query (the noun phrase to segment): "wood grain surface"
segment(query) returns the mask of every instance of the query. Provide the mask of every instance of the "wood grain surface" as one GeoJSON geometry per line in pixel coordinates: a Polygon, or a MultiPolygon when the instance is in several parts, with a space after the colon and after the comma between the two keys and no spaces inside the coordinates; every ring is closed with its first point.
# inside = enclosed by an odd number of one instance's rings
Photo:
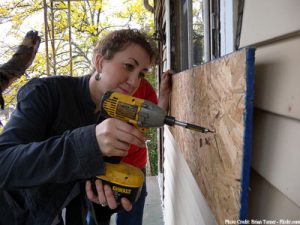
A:
{"type": "Polygon", "coordinates": [[[249,49],[244,49],[222,58],[189,70],[178,73],[173,76],[173,87],[170,114],[179,120],[206,127],[216,132],[213,134],[209,133],[205,134],[176,126],[170,129],[187,162],[200,188],[216,218],[218,224],[225,224],[225,220],[236,220],[245,217],[245,212],[241,213],[241,209],[247,210],[247,206],[242,206],[242,204],[247,204],[247,201],[243,203],[242,192],[247,196],[248,188],[250,160],[249,153],[250,149],[249,142],[244,138],[251,139],[252,116],[253,104],[253,77],[249,80],[249,76],[253,76],[254,51],[249,53],[249,49]],[[246,186],[242,185],[244,180],[246,186]]]}

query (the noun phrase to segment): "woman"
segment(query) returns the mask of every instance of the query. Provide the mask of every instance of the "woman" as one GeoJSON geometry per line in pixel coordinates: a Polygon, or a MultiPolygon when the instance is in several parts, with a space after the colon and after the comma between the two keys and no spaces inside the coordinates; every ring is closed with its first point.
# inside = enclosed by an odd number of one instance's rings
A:
{"type": "MultiPolygon", "coordinates": [[[[157,104],[158,100],[155,92],[151,85],[143,78],[152,63],[156,60],[155,56],[154,47],[147,41],[143,35],[136,31],[128,30],[119,31],[113,32],[99,42],[94,51],[94,55],[93,59],[99,82],[104,82],[105,73],[108,69],[108,79],[114,76],[111,72],[114,67],[117,71],[114,73],[119,75],[123,78],[129,76],[124,74],[128,73],[131,74],[131,78],[125,82],[121,82],[122,84],[117,91],[137,97],[152,101],[152,102],[157,104]],[[107,49],[110,44],[115,50],[110,49],[110,53],[116,52],[114,55],[108,55],[108,51],[107,49]],[[108,64],[102,64],[102,59],[110,60],[108,64]],[[131,40],[128,44],[128,37],[131,36],[131,40]],[[117,69],[121,67],[124,69],[119,70],[117,69]],[[119,43],[117,45],[113,43],[119,43]]],[[[133,209],[129,212],[122,211],[117,214],[117,224],[120,225],[137,225],[142,224],[143,212],[146,195],[146,183],[144,183],[141,195],[137,203],[133,204],[133,209]]],[[[147,155],[146,148],[141,148],[135,145],[131,145],[128,152],[128,155],[123,158],[123,161],[139,168],[144,171],[147,160],[147,155]]],[[[169,79],[171,72],[169,71],[163,75],[162,84],[162,94],[159,102],[160,106],[167,110],[168,101],[170,92],[169,79]]],[[[109,224],[109,216],[108,219],[104,216],[100,206],[95,205],[95,209],[98,209],[98,223],[103,224],[109,224]]],[[[90,182],[87,182],[87,191],[89,199],[96,202],[97,196],[93,195],[90,182]]],[[[102,188],[100,181],[96,181],[96,187],[101,190],[102,188]]],[[[105,200],[98,198],[101,205],[106,204],[105,200]]],[[[90,224],[94,224],[92,221],[90,224]]],[[[101,194],[100,190],[99,197],[101,194]]]]}
{"type": "MultiPolygon", "coordinates": [[[[97,180],[96,185],[97,193],[93,193],[91,181],[85,181],[104,173],[103,156],[126,156],[131,145],[134,145],[141,149],[145,148],[145,139],[144,134],[134,127],[117,119],[111,118],[99,121],[99,105],[102,95],[109,90],[131,95],[138,89],[143,75],[154,62],[155,55],[151,45],[143,34],[135,30],[119,30],[111,33],[100,41],[95,49],[93,60],[95,70],[92,75],[80,77],[54,77],[33,79],[19,91],[17,106],[0,137],[0,224],[63,224],[61,213],[62,209],[66,207],[66,224],[85,224],[86,197],[96,205],[103,206],[107,205],[114,210],[117,206],[111,190],[108,186],[102,186],[101,181],[97,180]]],[[[160,101],[165,104],[170,93],[169,78],[169,72],[163,75],[162,97],[160,101]]],[[[130,211],[132,206],[128,200],[123,198],[121,204],[125,210],[130,211]]]]}

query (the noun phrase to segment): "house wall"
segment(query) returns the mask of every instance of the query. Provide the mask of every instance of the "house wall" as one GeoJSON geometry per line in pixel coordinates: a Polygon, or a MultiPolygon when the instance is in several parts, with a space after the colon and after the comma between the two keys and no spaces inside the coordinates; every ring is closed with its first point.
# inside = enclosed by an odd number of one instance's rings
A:
{"type": "Polygon", "coordinates": [[[300,80],[300,14],[300,1],[294,0],[283,1],[279,0],[245,0],[240,47],[251,46],[257,46],[256,54],[255,93],[254,103],[255,107],[253,133],[252,166],[250,200],[249,217],[261,219],[289,219],[300,220],[300,181],[299,177],[300,165],[299,161],[300,157],[300,90],[299,86],[300,80]]]}
{"type": "MultiPolygon", "coordinates": [[[[255,107],[253,127],[253,143],[251,164],[252,168],[250,181],[249,218],[258,219],[283,219],[300,220],[300,181],[299,177],[300,165],[299,161],[300,157],[300,90],[299,86],[300,80],[300,0],[245,0],[242,28],[239,48],[250,46],[256,47],[255,80],[255,98],[254,103],[255,107]]],[[[183,221],[180,215],[185,218],[185,207],[195,208],[200,210],[199,205],[205,205],[205,201],[197,191],[197,187],[192,184],[193,177],[188,168],[183,169],[186,162],[177,146],[169,142],[173,137],[165,133],[164,176],[164,196],[165,220],[166,224],[180,224],[175,221],[183,221]],[[174,203],[176,199],[182,201],[184,208],[174,203]],[[184,182],[179,182],[177,177],[184,177],[184,182]],[[196,201],[192,200],[189,196],[198,196],[196,201]],[[191,193],[188,195],[180,196],[185,192],[191,193]],[[193,189],[186,189],[190,185],[193,189]]],[[[234,45],[228,40],[235,35],[226,35],[227,39],[220,42],[227,45],[221,47],[223,55],[229,53],[234,45]]],[[[221,4],[236,11],[238,1],[222,1],[221,4]]],[[[214,219],[208,221],[200,212],[197,224],[213,224],[214,219]]],[[[174,43],[169,43],[170,47],[164,48],[164,56],[168,55],[174,43]]],[[[171,39],[170,32],[166,32],[167,40],[171,39]]],[[[165,56],[164,67],[166,68],[166,62],[171,63],[165,56]]],[[[233,32],[223,27],[223,32],[233,32]]],[[[231,26],[225,21],[222,26],[231,26]]],[[[168,15],[164,14],[164,18],[168,22],[168,15]]],[[[209,209],[206,214],[211,215],[209,209]]],[[[233,22],[237,20],[230,18],[233,22]]]]}
{"type": "MultiPolygon", "coordinates": [[[[162,159],[163,167],[159,174],[160,188],[162,197],[163,215],[165,225],[180,225],[184,224],[195,225],[202,225],[206,224],[215,225],[217,224],[213,215],[204,198],[192,173],[187,164],[182,153],[178,147],[171,133],[167,127],[161,129],[163,146],[161,152],[163,155],[162,159]]],[[[174,27],[174,24],[180,26],[176,23],[171,24],[170,18],[174,16],[174,9],[175,1],[157,1],[156,8],[156,19],[162,32],[166,34],[165,42],[162,41],[161,64],[159,67],[160,72],[170,69],[176,69],[181,63],[177,61],[178,65],[172,65],[172,60],[171,55],[174,54],[174,38],[171,33],[178,32],[179,27],[174,27]],[[159,12],[163,13],[159,16],[159,12]]]]}

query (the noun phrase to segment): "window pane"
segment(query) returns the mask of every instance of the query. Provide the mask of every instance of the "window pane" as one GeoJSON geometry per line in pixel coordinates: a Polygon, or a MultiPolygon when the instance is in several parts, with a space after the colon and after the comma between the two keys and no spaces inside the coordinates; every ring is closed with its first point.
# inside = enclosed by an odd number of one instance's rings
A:
{"type": "Polygon", "coordinates": [[[203,1],[201,0],[193,0],[192,2],[192,6],[193,28],[193,34],[192,38],[193,46],[193,62],[194,66],[200,64],[204,62],[204,32],[203,13],[203,1]]]}

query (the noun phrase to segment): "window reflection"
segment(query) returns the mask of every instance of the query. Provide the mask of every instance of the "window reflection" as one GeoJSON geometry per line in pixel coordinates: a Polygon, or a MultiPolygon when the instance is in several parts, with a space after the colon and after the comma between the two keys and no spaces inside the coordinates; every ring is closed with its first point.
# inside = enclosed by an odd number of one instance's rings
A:
{"type": "Polygon", "coordinates": [[[200,64],[204,62],[204,32],[203,13],[203,1],[201,0],[193,0],[192,3],[192,18],[193,25],[192,23],[193,33],[192,39],[193,47],[193,65],[195,66],[200,64]]]}

